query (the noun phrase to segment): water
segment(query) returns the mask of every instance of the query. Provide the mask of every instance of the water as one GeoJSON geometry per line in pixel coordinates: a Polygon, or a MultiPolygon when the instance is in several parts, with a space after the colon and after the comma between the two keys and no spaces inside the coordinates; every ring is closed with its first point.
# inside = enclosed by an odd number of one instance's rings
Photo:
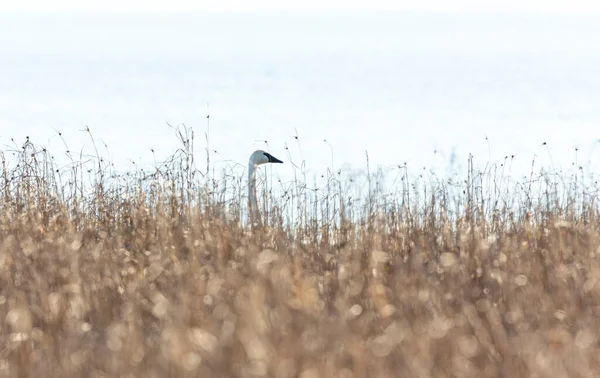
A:
{"type": "MultiPolygon", "coordinates": [[[[97,142],[105,142],[109,149],[100,149],[120,168],[154,163],[151,147],[160,160],[178,147],[171,125],[185,124],[195,129],[198,161],[204,161],[206,115],[210,113],[210,146],[217,169],[233,162],[245,167],[249,154],[256,148],[269,149],[276,157],[299,164],[304,159],[309,174],[318,178],[329,166],[366,169],[366,150],[371,168],[380,166],[390,170],[406,162],[413,173],[425,166],[445,173],[452,166],[464,168],[470,152],[478,165],[516,155],[511,171],[517,176],[528,173],[534,155],[538,164],[557,170],[570,168],[575,161],[590,173],[600,169],[600,149],[595,148],[600,136],[600,24],[598,15],[524,14],[484,15],[408,13],[344,13],[312,14],[255,13],[247,14],[195,13],[190,14],[70,15],[0,15],[0,146],[11,146],[11,137],[21,144],[27,135],[60,156],[65,149],[56,131],[61,131],[70,149],[90,151],[91,143],[83,129],[89,125],[97,142]]],[[[293,177],[293,164],[285,164],[270,172],[287,181],[293,177]]]]}

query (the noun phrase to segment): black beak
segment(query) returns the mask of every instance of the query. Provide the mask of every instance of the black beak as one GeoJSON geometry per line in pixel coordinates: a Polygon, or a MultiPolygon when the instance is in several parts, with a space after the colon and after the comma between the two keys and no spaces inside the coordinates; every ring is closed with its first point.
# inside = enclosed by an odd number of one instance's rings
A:
{"type": "Polygon", "coordinates": [[[269,154],[270,153],[265,153],[266,157],[267,156],[269,163],[283,163],[282,161],[269,154]]]}

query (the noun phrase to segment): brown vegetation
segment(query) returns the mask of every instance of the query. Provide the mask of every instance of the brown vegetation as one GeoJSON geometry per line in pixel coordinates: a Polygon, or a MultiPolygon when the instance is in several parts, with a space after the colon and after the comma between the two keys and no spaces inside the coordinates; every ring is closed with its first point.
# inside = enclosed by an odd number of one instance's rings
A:
{"type": "Polygon", "coordinates": [[[240,186],[226,189],[194,169],[191,141],[182,133],[183,149],[151,174],[138,171],[117,177],[97,155],[90,159],[93,168],[77,162],[57,172],[49,154],[28,142],[14,153],[15,163],[7,162],[3,153],[0,207],[0,377],[491,377],[600,377],[600,228],[596,184],[584,186],[579,175],[562,178],[544,174],[511,184],[490,170],[470,175],[461,182],[402,179],[397,195],[385,196],[370,187],[361,205],[353,205],[336,178],[321,198],[299,190],[297,183],[280,198],[263,201],[269,225],[252,231],[242,223],[240,186]]]}

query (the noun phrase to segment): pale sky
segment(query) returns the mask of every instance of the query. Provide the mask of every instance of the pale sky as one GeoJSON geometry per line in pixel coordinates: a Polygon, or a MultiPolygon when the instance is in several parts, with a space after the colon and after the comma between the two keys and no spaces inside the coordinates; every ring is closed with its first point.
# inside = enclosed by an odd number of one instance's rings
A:
{"type": "Polygon", "coordinates": [[[509,12],[513,11],[542,12],[600,12],[600,1],[595,0],[440,0],[306,0],[293,2],[277,0],[118,0],[85,1],[77,0],[22,0],[0,2],[0,13],[7,12],[81,12],[99,12],[180,11],[209,10],[403,10],[426,11],[485,12],[509,12]]]}

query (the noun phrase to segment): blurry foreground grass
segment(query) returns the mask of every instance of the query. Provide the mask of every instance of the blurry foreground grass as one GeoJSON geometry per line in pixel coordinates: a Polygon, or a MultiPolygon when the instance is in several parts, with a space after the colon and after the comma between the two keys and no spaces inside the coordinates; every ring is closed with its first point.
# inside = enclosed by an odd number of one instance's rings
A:
{"type": "Polygon", "coordinates": [[[360,205],[353,203],[334,174],[322,197],[312,196],[297,181],[279,197],[261,196],[267,226],[252,230],[244,224],[243,179],[224,189],[224,180],[209,180],[195,169],[189,138],[182,134],[183,149],[153,172],[136,171],[117,176],[99,156],[78,160],[58,170],[48,152],[28,142],[19,150],[3,152],[0,200],[0,377],[585,377],[600,376],[600,229],[597,185],[591,177],[539,174],[515,183],[493,170],[472,172],[459,181],[403,178],[391,196],[377,192],[375,178],[367,177],[369,188],[360,205]]]}

